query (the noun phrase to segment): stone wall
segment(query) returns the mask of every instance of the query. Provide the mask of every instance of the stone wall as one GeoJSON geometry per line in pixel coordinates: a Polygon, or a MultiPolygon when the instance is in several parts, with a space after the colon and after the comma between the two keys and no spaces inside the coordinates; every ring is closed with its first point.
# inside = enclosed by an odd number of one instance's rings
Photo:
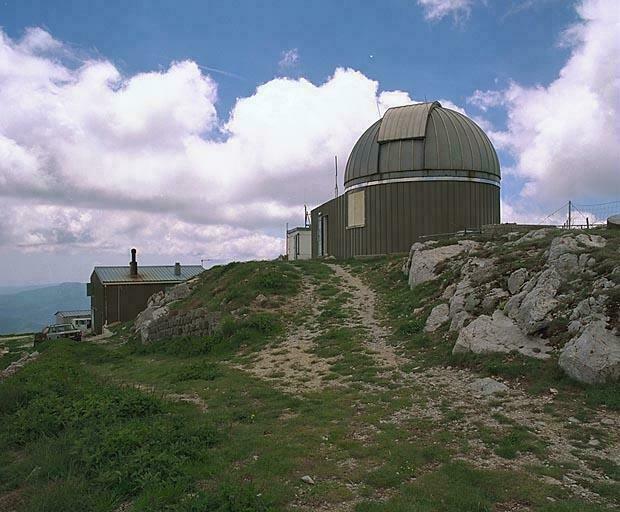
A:
{"type": "Polygon", "coordinates": [[[184,336],[207,336],[214,333],[219,323],[220,318],[220,314],[215,312],[210,312],[205,308],[198,308],[184,312],[171,311],[168,315],[162,316],[152,321],[148,326],[148,335],[145,337],[150,341],[156,341],[160,339],[184,336]]]}

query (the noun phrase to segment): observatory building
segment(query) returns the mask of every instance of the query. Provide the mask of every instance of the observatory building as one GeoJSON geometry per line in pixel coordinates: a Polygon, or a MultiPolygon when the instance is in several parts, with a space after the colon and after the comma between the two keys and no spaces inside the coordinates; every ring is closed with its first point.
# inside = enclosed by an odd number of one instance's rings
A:
{"type": "Polygon", "coordinates": [[[344,180],[345,193],[315,208],[311,213],[312,257],[331,255],[337,258],[407,252],[420,235],[446,234],[500,222],[500,168],[496,153],[489,139],[480,127],[466,116],[441,106],[438,102],[402,106],[388,109],[382,118],[369,127],[362,135],[353,148],[347,162],[344,180]]]}

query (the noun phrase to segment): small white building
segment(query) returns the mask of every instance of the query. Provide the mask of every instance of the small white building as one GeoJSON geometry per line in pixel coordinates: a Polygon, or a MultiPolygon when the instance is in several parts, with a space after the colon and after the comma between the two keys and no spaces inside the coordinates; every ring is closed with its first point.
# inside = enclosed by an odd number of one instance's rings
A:
{"type": "Polygon", "coordinates": [[[287,231],[287,252],[288,260],[301,260],[310,259],[312,255],[311,252],[311,227],[297,227],[287,231]]]}
{"type": "Polygon", "coordinates": [[[91,310],[74,310],[72,311],[56,311],[55,316],[56,324],[72,324],[75,328],[85,332],[91,329],[92,323],[92,314],[91,310]]]}

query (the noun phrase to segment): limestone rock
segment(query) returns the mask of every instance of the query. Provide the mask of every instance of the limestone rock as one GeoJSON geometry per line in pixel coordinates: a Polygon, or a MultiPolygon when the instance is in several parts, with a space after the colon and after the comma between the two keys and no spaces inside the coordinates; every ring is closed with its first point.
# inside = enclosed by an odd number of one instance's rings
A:
{"type": "Polygon", "coordinates": [[[560,285],[560,276],[555,268],[551,267],[542,272],[537,279],[534,287],[528,292],[522,292],[514,296],[507,304],[505,310],[509,317],[516,321],[526,334],[532,334],[542,329],[548,325],[549,321],[548,314],[557,306],[558,302],[555,297],[560,285]]]}
{"type": "Polygon", "coordinates": [[[610,289],[615,287],[616,286],[614,282],[607,278],[603,276],[604,277],[602,277],[595,281],[593,285],[594,289],[610,289]]]}
{"type": "Polygon", "coordinates": [[[411,288],[419,284],[432,280],[436,278],[435,269],[436,265],[450,258],[452,258],[466,251],[471,249],[472,245],[463,243],[471,241],[464,241],[457,244],[429,249],[418,249],[412,252],[409,273],[409,284],[411,288]]]}
{"type": "Polygon", "coordinates": [[[441,296],[442,299],[448,300],[454,295],[456,288],[456,284],[452,283],[445,288],[441,296]]]}
{"type": "Polygon", "coordinates": [[[449,306],[443,303],[434,307],[431,312],[427,319],[426,324],[424,330],[427,332],[433,332],[437,330],[441,325],[449,320],[449,306]]]}
{"type": "Polygon", "coordinates": [[[451,319],[450,330],[453,331],[460,331],[464,326],[467,321],[471,318],[470,314],[463,310],[451,315],[451,319]]]}
{"type": "Polygon", "coordinates": [[[508,391],[509,389],[506,385],[502,383],[491,378],[486,378],[476,379],[470,386],[470,388],[474,394],[486,396],[494,395],[494,394],[508,391]]]}
{"type": "Polygon", "coordinates": [[[569,235],[562,235],[564,236],[557,237],[553,239],[550,245],[548,255],[548,263],[553,264],[559,259],[561,255],[568,253],[575,253],[579,252],[579,245],[576,239],[569,235]]]}
{"type": "Polygon", "coordinates": [[[559,359],[559,364],[566,373],[574,379],[587,384],[596,384],[620,380],[620,338],[611,331],[607,329],[604,321],[599,320],[589,323],[582,333],[568,342],[561,351],[559,359]]]}
{"type": "Polygon", "coordinates": [[[487,353],[507,353],[516,351],[528,356],[538,358],[547,358],[550,349],[542,340],[524,335],[516,324],[502,312],[497,309],[492,317],[483,314],[461,330],[456,343],[453,349],[453,353],[471,352],[480,354],[487,353]]]}
{"type": "Polygon", "coordinates": [[[507,292],[501,288],[494,288],[487,293],[486,293],[483,299],[481,304],[482,308],[485,312],[490,312],[494,311],[497,307],[498,303],[509,296],[507,292]]]}
{"type": "Polygon", "coordinates": [[[575,237],[577,242],[587,247],[592,248],[602,248],[606,246],[607,240],[603,237],[599,235],[590,235],[581,233],[575,237]]]}
{"type": "Polygon", "coordinates": [[[168,289],[165,293],[165,303],[167,304],[174,301],[184,299],[188,297],[191,293],[191,289],[187,283],[183,282],[168,289]]]}
{"type": "Polygon", "coordinates": [[[537,230],[528,232],[520,238],[513,243],[516,245],[521,244],[521,243],[533,241],[545,238],[548,235],[553,231],[553,228],[544,228],[537,230]]]}
{"type": "Polygon", "coordinates": [[[509,277],[507,281],[508,291],[513,295],[519,291],[528,278],[528,272],[526,268],[521,268],[514,271],[509,277]]]}
{"type": "Polygon", "coordinates": [[[309,475],[305,475],[300,479],[305,483],[310,485],[314,485],[315,483],[315,481],[309,475]]]}
{"type": "Polygon", "coordinates": [[[23,353],[22,357],[8,365],[4,370],[0,371],[0,379],[6,378],[13,375],[23,368],[24,366],[32,361],[37,359],[40,355],[38,351],[35,351],[31,353],[23,353]]]}

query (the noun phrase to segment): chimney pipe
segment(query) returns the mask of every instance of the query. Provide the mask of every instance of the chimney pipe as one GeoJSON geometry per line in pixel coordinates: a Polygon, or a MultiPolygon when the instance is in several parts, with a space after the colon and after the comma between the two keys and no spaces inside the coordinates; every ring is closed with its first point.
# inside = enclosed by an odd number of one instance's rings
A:
{"type": "Polygon", "coordinates": [[[130,272],[130,277],[134,277],[138,275],[138,267],[136,259],[136,249],[132,247],[131,252],[132,258],[130,264],[129,262],[130,272]]]}
{"type": "Polygon", "coordinates": [[[181,274],[181,264],[178,262],[175,263],[174,273],[176,276],[180,276],[181,274]]]}

